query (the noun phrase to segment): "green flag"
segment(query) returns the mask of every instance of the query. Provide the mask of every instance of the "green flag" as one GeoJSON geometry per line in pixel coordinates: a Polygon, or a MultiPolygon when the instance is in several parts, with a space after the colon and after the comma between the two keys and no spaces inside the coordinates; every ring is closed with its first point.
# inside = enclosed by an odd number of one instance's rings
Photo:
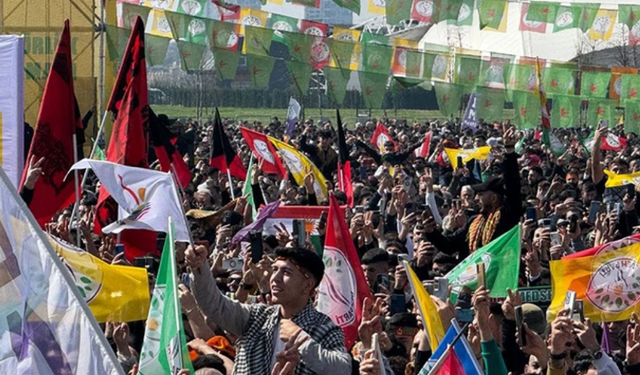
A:
{"type": "Polygon", "coordinates": [[[474,0],[462,0],[459,8],[458,15],[456,20],[450,22],[458,26],[471,26],[473,22],[474,4],[474,0]]]}
{"type": "Polygon", "coordinates": [[[514,113],[514,124],[520,129],[535,129],[540,123],[540,101],[537,94],[527,91],[513,91],[512,94],[514,113]]]}
{"type": "Polygon", "coordinates": [[[268,87],[272,70],[274,65],[275,59],[271,57],[267,56],[262,56],[247,54],[247,64],[252,84],[257,87],[268,87]]]}
{"type": "Polygon", "coordinates": [[[572,28],[577,28],[580,26],[582,11],[582,7],[578,4],[579,5],[565,6],[560,6],[558,9],[554,24],[553,33],[572,28]]]}
{"type": "Polygon", "coordinates": [[[632,5],[618,4],[618,22],[627,25],[630,31],[640,20],[640,6],[636,5],[632,5]]]}
{"type": "Polygon", "coordinates": [[[446,80],[449,70],[449,54],[444,52],[425,52],[423,55],[423,78],[427,79],[431,79],[446,80]]]}
{"type": "Polygon", "coordinates": [[[205,44],[207,39],[208,31],[212,29],[213,25],[209,19],[190,16],[174,12],[165,11],[166,18],[170,25],[172,31],[173,37],[176,41],[183,41],[192,43],[205,44]]]}
{"type": "Polygon", "coordinates": [[[150,66],[154,66],[163,65],[165,60],[169,44],[171,39],[161,36],[146,34],[145,37],[145,57],[150,66]]]}
{"type": "Polygon", "coordinates": [[[269,29],[261,27],[256,27],[245,25],[245,40],[244,38],[245,53],[250,54],[268,56],[269,54],[272,38],[274,34],[274,30],[269,29]]]}
{"type": "Polygon", "coordinates": [[[309,63],[311,58],[311,48],[313,44],[314,38],[313,36],[299,33],[295,32],[290,33],[288,32],[283,32],[285,38],[287,42],[290,57],[294,60],[300,62],[309,63]]]}
{"type": "Polygon", "coordinates": [[[365,105],[365,108],[372,109],[378,109],[382,108],[384,98],[387,84],[389,78],[388,74],[382,74],[367,72],[359,72],[359,77],[361,89],[365,105]]]}
{"type": "Polygon", "coordinates": [[[309,83],[311,76],[313,68],[312,66],[306,63],[302,63],[294,61],[284,61],[290,74],[292,80],[293,86],[297,92],[298,96],[306,95],[309,87],[309,83]]]}
{"type": "Polygon", "coordinates": [[[543,83],[547,94],[574,94],[574,70],[563,68],[555,67],[551,66],[543,70],[543,83]]]}
{"type": "Polygon", "coordinates": [[[629,99],[636,100],[640,99],[640,75],[632,74],[626,74],[621,76],[621,88],[620,99],[629,99]]]}
{"type": "MultiPolygon", "coordinates": [[[[123,28],[131,30],[135,24],[137,17],[141,18],[146,26],[148,18],[150,12],[152,8],[138,5],[135,5],[131,3],[123,2],[122,5],[122,12],[121,16],[123,28]]],[[[106,26],[109,27],[109,25],[106,26]]]]}
{"type": "Polygon", "coordinates": [[[350,10],[354,13],[358,15],[360,14],[360,9],[361,7],[360,0],[334,0],[335,4],[343,8],[350,10]]]}
{"type": "Polygon", "coordinates": [[[166,238],[150,306],[140,358],[139,375],[175,374],[182,369],[188,369],[192,375],[194,372],[185,340],[178,287],[174,233],[174,226],[170,217],[169,232],[166,238]]]}
{"type": "Polygon", "coordinates": [[[186,42],[184,41],[178,40],[177,43],[180,53],[182,62],[181,66],[183,70],[189,71],[193,71],[200,70],[201,66],[202,57],[204,52],[205,46],[200,44],[186,42]]]}
{"type": "Polygon", "coordinates": [[[529,3],[527,15],[527,21],[533,21],[549,23],[553,23],[556,18],[557,13],[561,3],[549,2],[543,2],[533,1],[529,3]]]}
{"type": "Polygon", "coordinates": [[[237,70],[240,53],[236,51],[213,47],[212,51],[214,55],[215,68],[221,79],[226,80],[231,80],[235,78],[237,70]]]}
{"type": "Polygon", "coordinates": [[[412,77],[417,78],[421,77],[421,73],[423,53],[419,51],[412,50],[408,50],[405,55],[406,60],[405,69],[405,77],[412,77]]]}
{"type": "Polygon", "coordinates": [[[479,82],[486,86],[495,87],[506,87],[509,81],[508,78],[510,77],[512,64],[515,56],[506,54],[492,53],[490,60],[482,60],[481,67],[481,77],[479,82]]]}
{"type": "Polygon", "coordinates": [[[510,70],[510,77],[509,87],[514,90],[525,91],[535,91],[537,79],[535,66],[531,65],[522,64],[518,64],[513,66],[510,70]]]}
{"type": "Polygon", "coordinates": [[[624,116],[624,128],[625,132],[632,132],[636,134],[636,135],[640,135],[640,100],[627,100],[629,99],[623,101],[624,109],[625,109],[624,116]]]}
{"type": "MultiPolygon", "coordinates": [[[[95,148],[95,155],[93,155],[93,159],[96,160],[106,161],[106,155],[101,147],[96,145],[95,148]]],[[[93,138],[91,138],[92,144],[95,144],[95,139],[93,138]]]]}
{"type": "Polygon", "coordinates": [[[587,111],[587,126],[597,126],[600,120],[608,121],[608,123],[611,127],[613,125],[615,116],[615,108],[618,101],[614,99],[604,99],[590,98],[587,111]]]}
{"type": "Polygon", "coordinates": [[[297,32],[298,28],[297,23],[298,23],[298,19],[291,17],[286,16],[272,13],[269,19],[268,27],[275,30],[274,35],[275,40],[282,43],[287,43],[282,32],[280,31],[291,32],[297,32]]]}
{"type": "Polygon", "coordinates": [[[349,80],[351,71],[347,69],[332,68],[330,67],[324,67],[323,69],[325,76],[327,88],[328,98],[337,104],[342,105],[345,97],[347,84],[349,80]]]}
{"type": "Polygon", "coordinates": [[[373,44],[363,44],[363,70],[366,72],[388,75],[390,71],[390,67],[393,54],[393,49],[389,46],[373,44]]]}
{"type": "Polygon", "coordinates": [[[580,116],[580,108],[582,100],[581,96],[555,94],[551,96],[552,100],[551,121],[552,127],[557,128],[571,128],[579,126],[580,116]]]}
{"type": "Polygon", "coordinates": [[[477,86],[476,91],[477,98],[476,105],[477,117],[486,121],[487,122],[502,121],[503,117],[503,112],[505,100],[504,89],[487,88],[489,87],[477,86]]]}
{"type": "MultiPolygon", "coordinates": [[[[439,6],[437,6],[437,2],[433,2],[433,6],[438,8],[437,17],[434,19],[432,15],[432,23],[436,23],[442,21],[457,22],[463,2],[462,0],[441,0],[439,6]]],[[[436,14],[435,8],[433,13],[436,14]]]]}
{"type": "Polygon", "coordinates": [[[582,72],[581,83],[581,89],[580,94],[586,97],[605,98],[609,91],[609,87],[611,76],[611,72],[582,72]]]}
{"type": "Polygon", "coordinates": [[[485,263],[486,284],[492,298],[503,298],[508,296],[507,289],[508,288],[514,291],[518,286],[518,281],[520,266],[520,261],[513,261],[520,258],[521,251],[520,242],[520,225],[516,225],[515,227],[471,254],[458,265],[449,272],[445,277],[453,287],[455,294],[459,293],[464,286],[468,287],[473,290],[477,289],[477,279],[476,264],[481,263],[485,263]]]}
{"type": "Polygon", "coordinates": [[[566,147],[556,136],[550,129],[543,127],[542,142],[557,156],[562,156],[566,151],[566,147]]]}
{"type": "Polygon", "coordinates": [[[213,20],[210,20],[212,31],[207,33],[212,36],[213,47],[220,48],[237,50],[237,46],[239,41],[239,37],[237,33],[238,25],[229,22],[225,22],[213,20]]]}
{"type": "Polygon", "coordinates": [[[368,32],[364,31],[366,32],[363,32],[361,38],[361,42],[363,45],[368,44],[375,44],[380,45],[389,46],[390,42],[390,38],[387,36],[379,34],[375,34],[368,32]]]}
{"type": "Polygon", "coordinates": [[[209,1],[207,0],[180,0],[180,2],[177,10],[179,12],[193,16],[203,17],[205,14],[206,6],[209,1]]]}
{"type": "Polygon", "coordinates": [[[242,192],[242,196],[246,198],[246,202],[252,209],[252,219],[255,220],[257,213],[254,200],[252,188],[251,184],[253,172],[254,158],[253,152],[251,155],[246,177],[242,192]]]}
{"type": "Polygon", "coordinates": [[[328,38],[326,42],[330,50],[331,55],[335,64],[338,68],[345,69],[349,69],[354,49],[356,45],[354,42],[350,41],[338,40],[332,38],[328,38]]]}
{"type": "Polygon", "coordinates": [[[503,0],[479,0],[478,10],[480,19],[480,28],[481,30],[487,27],[494,29],[498,29],[502,21],[507,2],[503,0]]]}
{"type": "Polygon", "coordinates": [[[465,91],[469,93],[474,90],[479,81],[480,75],[481,60],[480,57],[459,55],[461,56],[456,56],[456,64],[454,80],[455,83],[466,86],[465,91]]]}
{"type": "Polygon", "coordinates": [[[421,84],[426,81],[421,79],[402,77],[398,76],[394,76],[394,83],[393,87],[397,90],[401,90],[417,86],[421,84]]]}
{"type": "Polygon", "coordinates": [[[601,4],[581,3],[580,6],[582,8],[580,25],[579,26],[583,32],[587,32],[592,26],[594,22],[601,4]]]}
{"type": "Polygon", "coordinates": [[[454,84],[442,82],[434,82],[435,93],[440,112],[446,117],[450,117],[459,114],[461,99],[463,92],[463,86],[458,84],[454,84]]]}
{"type": "Polygon", "coordinates": [[[128,40],[132,30],[121,28],[114,26],[106,25],[106,41],[107,45],[108,57],[109,61],[114,62],[120,62],[127,46],[128,40]]]}

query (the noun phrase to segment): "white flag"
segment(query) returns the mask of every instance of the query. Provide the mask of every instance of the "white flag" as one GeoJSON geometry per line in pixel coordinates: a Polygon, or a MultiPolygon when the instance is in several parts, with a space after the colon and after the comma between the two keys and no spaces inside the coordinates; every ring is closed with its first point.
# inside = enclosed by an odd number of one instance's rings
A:
{"type": "Polygon", "coordinates": [[[79,292],[70,274],[65,268],[25,204],[19,197],[5,173],[0,170],[0,374],[36,374],[43,375],[66,374],[104,374],[115,375],[124,373],[113,352],[79,292]]]}
{"type": "Polygon", "coordinates": [[[118,233],[126,229],[139,229],[164,232],[168,233],[167,220],[168,216],[175,219],[176,241],[189,242],[189,232],[178,199],[178,195],[173,178],[171,174],[148,169],[125,166],[111,162],[83,159],[72,166],[70,170],[91,168],[103,185],[119,206],[119,220],[102,229],[104,233],[118,233]]]}

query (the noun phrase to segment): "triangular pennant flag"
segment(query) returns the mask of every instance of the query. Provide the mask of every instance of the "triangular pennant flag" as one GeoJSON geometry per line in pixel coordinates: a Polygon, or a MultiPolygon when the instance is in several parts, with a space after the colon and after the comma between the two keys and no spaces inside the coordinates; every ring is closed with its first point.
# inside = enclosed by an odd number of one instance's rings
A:
{"type": "Polygon", "coordinates": [[[166,37],[151,35],[147,34],[145,38],[145,46],[146,50],[145,52],[147,61],[151,67],[155,66],[159,66],[163,65],[166,58],[167,51],[170,43],[171,39],[166,37]]]}
{"type": "Polygon", "coordinates": [[[389,76],[388,75],[369,72],[359,72],[359,79],[365,107],[371,109],[381,109],[386,91],[387,84],[389,76]]]}
{"type": "Polygon", "coordinates": [[[393,50],[390,46],[368,43],[363,45],[363,66],[364,72],[375,73],[387,75],[389,74],[393,54],[393,50]]]}
{"type": "Polygon", "coordinates": [[[462,85],[439,82],[435,82],[434,87],[437,101],[440,112],[446,117],[450,117],[454,115],[459,114],[462,94],[463,92],[463,87],[462,85]]]}
{"type": "Polygon", "coordinates": [[[214,55],[215,68],[221,79],[228,80],[234,79],[236,74],[239,60],[240,52],[231,50],[217,48],[213,47],[212,51],[214,55]]]}
{"type": "Polygon", "coordinates": [[[609,90],[609,85],[611,78],[611,72],[593,72],[583,71],[581,79],[581,89],[580,94],[586,97],[605,98],[609,90]]]}
{"type": "Polygon", "coordinates": [[[274,58],[267,56],[260,56],[248,54],[247,57],[247,64],[252,84],[256,87],[268,87],[271,75],[272,70],[275,62],[274,58]]]}
{"type": "Polygon", "coordinates": [[[311,65],[294,61],[284,61],[291,77],[292,82],[298,96],[306,95],[309,87],[309,84],[313,68],[311,65]]]}
{"type": "Polygon", "coordinates": [[[504,90],[478,86],[476,89],[477,99],[477,106],[476,106],[478,118],[485,120],[487,122],[500,121],[503,117],[503,112],[505,100],[504,95],[504,90]]]}
{"type": "Polygon", "coordinates": [[[340,105],[344,102],[344,100],[346,93],[346,89],[350,76],[350,70],[326,67],[323,68],[325,76],[327,88],[327,93],[330,100],[340,105]]]}
{"type": "Polygon", "coordinates": [[[525,91],[513,91],[512,95],[514,112],[514,122],[518,129],[536,129],[540,123],[540,103],[538,97],[534,93],[525,91]]]}
{"type": "Polygon", "coordinates": [[[565,95],[556,94],[551,97],[553,101],[551,115],[551,122],[553,127],[562,128],[573,128],[579,126],[580,114],[580,108],[582,100],[581,96],[565,95]]]}
{"type": "Polygon", "coordinates": [[[196,71],[200,70],[205,46],[200,44],[186,42],[178,40],[177,43],[181,58],[182,62],[181,64],[181,68],[186,71],[196,71]]]}
{"type": "Polygon", "coordinates": [[[245,35],[243,47],[243,53],[248,54],[268,56],[270,49],[272,39],[274,34],[274,30],[268,29],[261,27],[245,26],[245,35]]]}

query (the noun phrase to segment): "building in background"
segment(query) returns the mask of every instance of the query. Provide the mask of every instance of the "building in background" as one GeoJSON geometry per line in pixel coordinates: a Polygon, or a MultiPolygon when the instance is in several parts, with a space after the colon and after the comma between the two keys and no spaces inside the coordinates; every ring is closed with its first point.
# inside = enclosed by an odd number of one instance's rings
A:
{"type": "Polygon", "coordinates": [[[315,21],[332,25],[351,26],[353,23],[353,14],[350,10],[340,7],[334,1],[321,0],[319,8],[305,7],[305,12],[304,19],[312,21],[315,21]]]}

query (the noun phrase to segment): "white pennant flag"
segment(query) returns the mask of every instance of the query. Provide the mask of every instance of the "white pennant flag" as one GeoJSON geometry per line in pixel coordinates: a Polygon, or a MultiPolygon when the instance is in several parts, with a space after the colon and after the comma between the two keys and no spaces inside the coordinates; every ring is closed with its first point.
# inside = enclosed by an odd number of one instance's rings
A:
{"type": "Polygon", "coordinates": [[[101,330],[79,292],[73,278],[60,259],[25,204],[19,197],[5,173],[0,168],[0,374],[36,374],[43,375],[66,374],[74,375],[92,374],[125,375],[101,330]]]}
{"type": "Polygon", "coordinates": [[[139,229],[163,232],[168,233],[167,220],[168,216],[175,219],[176,241],[189,242],[189,231],[182,212],[175,183],[171,174],[148,169],[125,166],[111,162],[83,159],[72,166],[70,170],[79,169],[92,169],[108,192],[119,205],[119,220],[102,229],[104,233],[118,233],[126,229],[139,229]]]}

